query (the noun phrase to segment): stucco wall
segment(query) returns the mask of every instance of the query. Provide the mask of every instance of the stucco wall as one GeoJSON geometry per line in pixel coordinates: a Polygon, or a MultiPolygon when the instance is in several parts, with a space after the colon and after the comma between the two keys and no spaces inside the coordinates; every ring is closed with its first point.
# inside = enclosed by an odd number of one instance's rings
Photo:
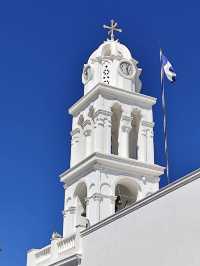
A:
{"type": "Polygon", "coordinates": [[[200,266],[200,186],[200,180],[199,178],[145,205],[112,222],[105,225],[92,232],[84,234],[82,244],[83,254],[82,265],[87,266],[94,266],[113,265],[117,266],[128,265],[135,265],[144,266],[148,265],[159,266],[200,266]]]}

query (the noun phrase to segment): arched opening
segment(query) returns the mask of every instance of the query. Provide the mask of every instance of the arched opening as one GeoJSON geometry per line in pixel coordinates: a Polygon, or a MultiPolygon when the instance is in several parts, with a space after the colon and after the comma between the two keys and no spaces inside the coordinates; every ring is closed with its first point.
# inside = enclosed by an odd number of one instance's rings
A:
{"type": "Polygon", "coordinates": [[[122,112],[121,107],[119,104],[114,104],[112,108],[111,109],[112,113],[111,122],[111,154],[113,154],[118,155],[119,137],[119,129],[121,117],[122,112]]]}
{"type": "Polygon", "coordinates": [[[115,188],[115,194],[116,198],[115,203],[115,212],[116,212],[129,206],[137,200],[138,190],[137,185],[134,181],[124,180],[123,181],[123,182],[118,183],[115,188]]]}
{"type": "Polygon", "coordinates": [[[76,203],[77,210],[77,214],[83,217],[86,217],[86,204],[87,192],[87,188],[85,183],[80,183],[76,188],[74,195],[74,196],[76,203]]]}
{"type": "Polygon", "coordinates": [[[129,135],[129,158],[136,159],[138,159],[138,138],[139,128],[140,124],[141,116],[139,111],[133,111],[131,115],[132,116],[131,129],[129,135]]]}

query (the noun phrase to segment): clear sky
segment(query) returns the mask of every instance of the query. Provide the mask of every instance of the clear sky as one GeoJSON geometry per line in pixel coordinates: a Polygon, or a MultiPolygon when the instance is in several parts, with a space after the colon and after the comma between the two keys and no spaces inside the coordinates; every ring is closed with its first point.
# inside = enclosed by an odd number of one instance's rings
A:
{"type": "MultiPolygon", "coordinates": [[[[175,85],[167,84],[167,101],[170,166],[170,178],[174,180],[199,167],[200,163],[199,151],[200,147],[199,105],[200,91],[199,81],[200,43],[199,27],[200,23],[200,4],[196,1],[180,1],[176,0],[160,1],[135,1],[131,0],[117,1],[93,0],[75,1],[61,0],[57,1],[49,0],[8,0],[0,2],[0,168],[1,172],[0,201],[0,246],[3,250],[0,254],[0,266],[21,266],[26,264],[26,251],[31,248],[38,248],[47,244],[53,231],[62,232],[63,187],[57,176],[69,167],[69,158],[71,119],[66,110],[83,94],[83,87],[81,83],[81,74],[83,65],[93,50],[106,39],[106,32],[101,26],[112,18],[118,21],[123,30],[119,37],[120,41],[128,46],[135,58],[143,69],[142,77],[143,87],[142,93],[153,96],[158,98],[158,103],[154,109],[155,131],[155,157],[158,164],[164,165],[162,117],[161,103],[159,53],[160,45],[173,63],[177,74],[177,81],[175,85]]],[[[163,176],[162,185],[166,185],[166,178],[163,176]]]]}

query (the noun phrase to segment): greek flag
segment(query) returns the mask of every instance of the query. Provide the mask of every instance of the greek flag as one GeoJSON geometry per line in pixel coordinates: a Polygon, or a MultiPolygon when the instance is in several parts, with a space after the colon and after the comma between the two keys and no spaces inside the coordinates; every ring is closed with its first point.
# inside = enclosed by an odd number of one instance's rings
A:
{"type": "Polygon", "coordinates": [[[168,81],[169,79],[171,83],[172,81],[172,83],[176,81],[176,74],[172,66],[172,65],[167,58],[163,53],[161,49],[160,51],[160,55],[161,65],[161,79],[163,79],[163,74],[165,74],[168,79],[168,81]]]}
{"type": "Polygon", "coordinates": [[[176,78],[176,74],[173,69],[172,65],[167,58],[163,53],[161,49],[160,52],[161,70],[161,80],[162,98],[162,102],[163,116],[163,120],[164,138],[165,155],[166,163],[166,172],[167,176],[168,184],[170,183],[169,170],[168,148],[168,144],[167,127],[167,117],[166,106],[165,97],[164,78],[164,74],[167,78],[167,79],[171,81],[171,82],[175,82],[176,78]]]}

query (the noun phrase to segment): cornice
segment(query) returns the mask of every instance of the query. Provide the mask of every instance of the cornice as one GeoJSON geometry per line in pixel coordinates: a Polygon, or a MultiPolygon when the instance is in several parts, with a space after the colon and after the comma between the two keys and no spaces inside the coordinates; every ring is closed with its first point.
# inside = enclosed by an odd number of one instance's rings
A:
{"type": "Polygon", "coordinates": [[[170,193],[200,178],[200,168],[174,182],[145,198],[123,209],[116,213],[101,221],[96,224],[93,225],[87,229],[81,232],[82,237],[86,236],[91,233],[123,217],[143,207],[160,198],[165,196],[170,193]]]}
{"type": "Polygon", "coordinates": [[[93,101],[100,95],[101,95],[108,99],[113,99],[118,100],[126,104],[139,106],[143,108],[151,108],[156,102],[156,98],[144,95],[139,93],[131,92],[115,87],[107,85],[100,83],[99,82],[96,86],[85,95],[78,100],[69,110],[69,114],[75,116],[77,115],[83,110],[93,101]]]}
{"type": "Polygon", "coordinates": [[[150,179],[157,178],[164,173],[164,167],[158,165],[152,164],[147,163],[132,159],[127,158],[123,158],[119,156],[113,155],[108,155],[100,153],[94,153],[77,164],[60,175],[60,181],[68,185],[72,184],[87,174],[93,171],[99,170],[103,170],[106,172],[115,173],[113,174],[132,176],[137,178],[141,178],[145,176],[149,177],[150,179]]]}

